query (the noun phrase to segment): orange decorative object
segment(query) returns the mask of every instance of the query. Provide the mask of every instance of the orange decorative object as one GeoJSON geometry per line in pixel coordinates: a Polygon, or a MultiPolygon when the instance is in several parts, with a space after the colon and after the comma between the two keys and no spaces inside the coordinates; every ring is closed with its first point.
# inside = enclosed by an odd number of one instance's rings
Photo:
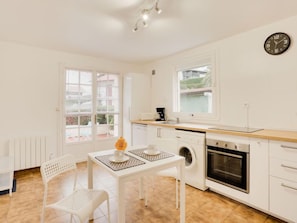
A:
{"type": "Polygon", "coordinates": [[[120,137],[117,141],[115,145],[115,148],[118,150],[125,150],[127,146],[127,143],[123,137],[120,137]]]}

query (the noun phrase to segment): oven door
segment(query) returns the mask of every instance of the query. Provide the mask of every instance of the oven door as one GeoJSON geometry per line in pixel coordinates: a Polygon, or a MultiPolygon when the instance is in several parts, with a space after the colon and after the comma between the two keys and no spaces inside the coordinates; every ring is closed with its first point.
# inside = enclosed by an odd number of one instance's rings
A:
{"type": "Polygon", "coordinates": [[[249,153],[210,146],[207,146],[207,179],[211,180],[244,192],[247,193],[249,192],[249,153]]]}

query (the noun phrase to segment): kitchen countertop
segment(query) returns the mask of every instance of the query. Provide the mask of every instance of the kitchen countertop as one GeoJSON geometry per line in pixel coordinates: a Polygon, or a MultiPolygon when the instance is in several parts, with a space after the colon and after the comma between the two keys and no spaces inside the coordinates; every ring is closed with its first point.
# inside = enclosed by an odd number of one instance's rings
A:
{"type": "Polygon", "coordinates": [[[159,126],[161,127],[176,128],[188,130],[198,131],[210,133],[222,134],[226,134],[230,135],[247,137],[256,138],[268,139],[271,140],[284,141],[297,143],[297,131],[276,130],[268,129],[264,129],[257,131],[249,133],[245,132],[233,131],[218,129],[210,129],[215,127],[216,125],[201,124],[195,123],[166,123],[166,124],[156,121],[145,121],[135,120],[131,122],[133,123],[159,126]]]}

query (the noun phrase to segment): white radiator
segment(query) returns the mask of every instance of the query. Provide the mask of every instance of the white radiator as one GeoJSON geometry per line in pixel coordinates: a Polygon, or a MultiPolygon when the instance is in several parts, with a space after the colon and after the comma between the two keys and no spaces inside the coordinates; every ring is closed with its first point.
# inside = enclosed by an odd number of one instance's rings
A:
{"type": "Polygon", "coordinates": [[[41,166],[43,162],[48,160],[47,149],[47,141],[46,136],[33,136],[31,137],[26,137],[11,139],[9,141],[9,155],[14,157],[14,170],[20,170],[32,168],[41,166]]]}

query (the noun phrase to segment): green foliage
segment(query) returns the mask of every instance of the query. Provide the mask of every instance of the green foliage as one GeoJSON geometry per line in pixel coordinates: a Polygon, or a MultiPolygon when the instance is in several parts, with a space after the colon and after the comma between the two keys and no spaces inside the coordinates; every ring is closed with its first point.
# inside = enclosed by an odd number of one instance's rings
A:
{"type": "Polygon", "coordinates": [[[210,74],[208,74],[204,77],[190,78],[185,80],[181,80],[180,83],[180,88],[181,90],[190,89],[194,89],[207,87],[211,86],[211,81],[210,76],[211,78],[210,74]]]}

